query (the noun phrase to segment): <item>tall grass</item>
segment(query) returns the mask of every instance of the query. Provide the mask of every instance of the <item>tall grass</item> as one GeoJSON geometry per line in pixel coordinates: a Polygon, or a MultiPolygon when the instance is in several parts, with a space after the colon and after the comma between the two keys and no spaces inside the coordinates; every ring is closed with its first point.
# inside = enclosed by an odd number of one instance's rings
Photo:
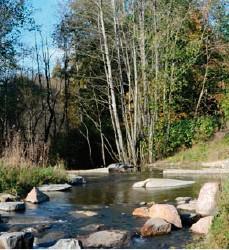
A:
{"type": "Polygon", "coordinates": [[[7,192],[21,196],[23,196],[35,186],[39,186],[43,184],[52,183],[61,183],[66,182],[67,178],[65,171],[63,166],[50,167],[37,167],[25,165],[19,165],[15,166],[7,164],[0,160],[0,192],[7,192]]]}
{"type": "Polygon", "coordinates": [[[180,162],[188,162],[186,163],[193,162],[212,161],[223,160],[229,158],[229,133],[219,140],[214,140],[207,142],[202,142],[195,145],[192,148],[181,151],[173,156],[166,159],[166,161],[175,163],[180,162]]]}

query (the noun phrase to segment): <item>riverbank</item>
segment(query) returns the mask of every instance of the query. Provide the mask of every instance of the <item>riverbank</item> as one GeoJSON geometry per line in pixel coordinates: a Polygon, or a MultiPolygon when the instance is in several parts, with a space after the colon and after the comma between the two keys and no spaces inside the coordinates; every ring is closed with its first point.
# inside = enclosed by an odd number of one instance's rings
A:
{"type": "Polygon", "coordinates": [[[34,187],[49,183],[65,183],[67,179],[67,174],[62,166],[50,167],[52,166],[46,167],[36,167],[32,166],[32,167],[24,165],[17,166],[13,166],[5,164],[4,162],[0,161],[0,193],[5,192],[17,195],[22,197],[29,191],[34,187]]]}
{"type": "Polygon", "coordinates": [[[211,169],[216,168],[229,169],[229,133],[219,132],[215,134],[214,138],[207,142],[202,142],[195,145],[188,149],[184,149],[174,155],[163,160],[160,160],[154,163],[147,166],[146,168],[151,170],[154,169],[159,169],[163,170],[172,169],[179,169],[198,170],[211,169]]]}
{"type": "Polygon", "coordinates": [[[198,241],[193,243],[193,244],[188,245],[189,248],[195,248],[216,249],[228,249],[229,247],[229,234],[228,232],[229,226],[229,181],[228,179],[222,183],[222,187],[218,200],[218,209],[217,213],[214,217],[210,230],[208,237],[207,237],[201,240],[203,241],[198,240],[198,241]]]}

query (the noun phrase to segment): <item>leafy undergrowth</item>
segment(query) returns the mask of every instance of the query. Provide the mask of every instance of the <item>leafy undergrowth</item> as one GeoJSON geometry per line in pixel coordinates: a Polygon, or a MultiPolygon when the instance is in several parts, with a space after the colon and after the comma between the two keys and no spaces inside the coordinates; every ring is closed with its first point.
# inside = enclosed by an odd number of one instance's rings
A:
{"type": "Polygon", "coordinates": [[[229,158],[229,133],[227,133],[222,139],[218,139],[214,140],[204,143],[202,142],[195,145],[192,148],[184,150],[179,152],[175,155],[166,159],[166,162],[176,163],[179,162],[184,162],[182,163],[189,162],[202,162],[222,160],[229,158]]]}
{"type": "Polygon", "coordinates": [[[50,167],[38,167],[20,166],[14,167],[16,166],[7,165],[0,161],[0,192],[7,192],[21,196],[24,196],[32,187],[37,186],[44,184],[51,183],[61,183],[66,182],[67,178],[65,170],[62,166],[50,167]]]}
{"type": "Polygon", "coordinates": [[[187,247],[190,248],[195,248],[216,249],[228,249],[229,247],[229,180],[227,180],[223,183],[222,188],[222,190],[219,198],[218,205],[218,210],[217,214],[214,218],[209,234],[204,240],[196,242],[195,242],[187,247]]]}

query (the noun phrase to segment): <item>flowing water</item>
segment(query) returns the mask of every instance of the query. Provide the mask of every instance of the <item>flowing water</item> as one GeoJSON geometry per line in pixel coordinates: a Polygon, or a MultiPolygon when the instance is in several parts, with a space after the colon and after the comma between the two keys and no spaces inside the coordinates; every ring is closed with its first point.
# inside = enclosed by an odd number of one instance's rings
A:
{"type": "MultiPolygon", "coordinates": [[[[133,183],[151,177],[162,177],[162,172],[152,172],[154,173],[140,174],[100,175],[86,175],[87,185],[73,187],[71,191],[65,192],[48,193],[51,201],[37,205],[27,204],[26,211],[22,213],[8,213],[2,214],[6,219],[6,223],[1,224],[1,231],[15,231],[32,225],[45,224],[49,224],[52,226],[40,234],[37,240],[38,247],[47,247],[55,243],[56,240],[63,238],[72,238],[88,233],[86,226],[93,224],[104,224],[107,229],[123,229],[133,233],[137,231],[144,223],[147,219],[137,218],[131,215],[134,208],[139,207],[139,203],[143,201],[148,202],[154,201],[160,203],[174,203],[175,198],[179,196],[190,196],[196,199],[201,185],[205,182],[214,179],[219,179],[219,177],[171,177],[173,178],[189,180],[195,180],[195,184],[190,186],[176,189],[156,190],[132,189],[133,183]],[[95,212],[94,216],[81,216],[75,212],[80,210],[95,212]]],[[[173,231],[168,235],[149,238],[133,237],[129,246],[131,248],[183,248],[188,243],[192,241],[193,236],[187,228],[173,231]]]]}

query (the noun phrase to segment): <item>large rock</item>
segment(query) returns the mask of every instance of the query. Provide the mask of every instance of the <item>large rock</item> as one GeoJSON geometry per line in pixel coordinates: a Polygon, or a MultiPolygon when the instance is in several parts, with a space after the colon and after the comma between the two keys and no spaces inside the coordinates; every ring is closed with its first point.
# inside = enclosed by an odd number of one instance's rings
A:
{"type": "Polygon", "coordinates": [[[196,204],[194,203],[184,203],[186,204],[181,204],[177,206],[177,209],[183,210],[193,212],[197,211],[196,210],[196,204]]]}
{"type": "Polygon", "coordinates": [[[5,193],[1,193],[0,196],[0,202],[8,202],[17,201],[18,199],[18,197],[10,194],[5,193]]]}
{"type": "Polygon", "coordinates": [[[68,183],[71,185],[81,185],[86,184],[86,179],[83,177],[82,176],[78,176],[70,175],[69,178],[68,183]]]}
{"type": "Polygon", "coordinates": [[[160,218],[152,218],[148,220],[147,221],[141,229],[140,231],[142,236],[144,237],[160,235],[167,234],[171,231],[171,224],[160,218]]]}
{"type": "Polygon", "coordinates": [[[9,212],[14,211],[18,211],[25,210],[25,206],[24,202],[0,202],[0,210],[9,212]]]}
{"type": "Polygon", "coordinates": [[[5,233],[0,236],[0,249],[29,249],[33,248],[33,244],[34,238],[32,234],[31,233],[23,232],[13,232],[11,233],[5,233]]]}
{"type": "Polygon", "coordinates": [[[139,217],[149,217],[149,209],[146,207],[142,207],[134,209],[134,212],[133,210],[132,215],[139,217]]]}
{"type": "Polygon", "coordinates": [[[159,218],[163,219],[172,224],[178,228],[182,228],[182,225],[181,220],[176,208],[172,205],[164,204],[156,204],[149,208],[149,217],[152,218],[159,218]]]}
{"type": "Polygon", "coordinates": [[[99,215],[97,214],[99,213],[95,211],[85,210],[79,210],[71,212],[71,216],[72,215],[77,218],[91,217],[99,215]]]}
{"type": "Polygon", "coordinates": [[[112,163],[114,164],[110,164],[108,167],[109,174],[110,173],[118,173],[133,172],[135,171],[135,169],[133,165],[122,163],[112,163]]]}
{"type": "Polygon", "coordinates": [[[208,216],[203,218],[202,218],[196,222],[196,223],[192,225],[191,230],[193,232],[199,234],[206,234],[204,235],[208,234],[210,228],[212,223],[213,217],[214,216],[208,216]]]}
{"type": "Polygon", "coordinates": [[[146,184],[150,179],[145,179],[147,180],[141,181],[134,183],[132,187],[135,188],[144,188],[146,184]]]}
{"type": "Polygon", "coordinates": [[[130,238],[129,239],[129,235],[126,231],[114,230],[105,230],[97,232],[91,234],[87,237],[83,239],[82,238],[83,247],[86,248],[121,248],[125,246],[128,242],[130,238]]]}
{"type": "Polygon", "coordinates": [[[105,230],[106,226],[103,224],[90,224],[86,226],[80,228],[80,230],[90,232],[94,232],[98,231],[105,230]]]}
{"type": "Polygon", "coordinates": [[[30,202],[36,204],[44,202],[49,200],[49,196],[40,191],[38,188],[34,187],[27,196],[25,200],[25,201],[30,202]]]}
{"type": "Polygon", "coordinates": [[[132,187],[135,188],[143,188],[150,189],[154,188],[158,189],[158,188],[162,189],[171,188],[181,187],[191,185],[195,182],[193,181],[188,181],[172,179],[156,178],[151,178],[149,179],[144,180],[146,181],[142,181],[134,183],[132,187]]]}
{"type": "Polygon", "coordinates": [[[51,192],[60,191],[64,191],[69,190],[72,186],[66,183],[64,184],[54,184],[44,185],[40,187],[39,188],[40,191],[45,192],[51,192]]]}
{"type": "Polygon", "coordinates": [[[81,249],[82,247],[82,243],[79,241],[75,239],[62,239],[58,240],[56,244],[48,248],[53,249],[81,249]]]}
{"type": "Polygon", "coordinates": [[[203,216],[214,215],[216,211],[216,208],[217,196],[219,192],[219,183],[215,182],[208,182],[210,183],[205,183],[202,187],[199,193],[199,194],[196,206],[196,212],[203,216]]]}
{"type": "Polygon", "coordinates": [[[192,200],[192,197],[178,197],[174,200],[176,200],[177,204],[181,204],[182,202],[182,204],[187,203],[192,200]]]}

